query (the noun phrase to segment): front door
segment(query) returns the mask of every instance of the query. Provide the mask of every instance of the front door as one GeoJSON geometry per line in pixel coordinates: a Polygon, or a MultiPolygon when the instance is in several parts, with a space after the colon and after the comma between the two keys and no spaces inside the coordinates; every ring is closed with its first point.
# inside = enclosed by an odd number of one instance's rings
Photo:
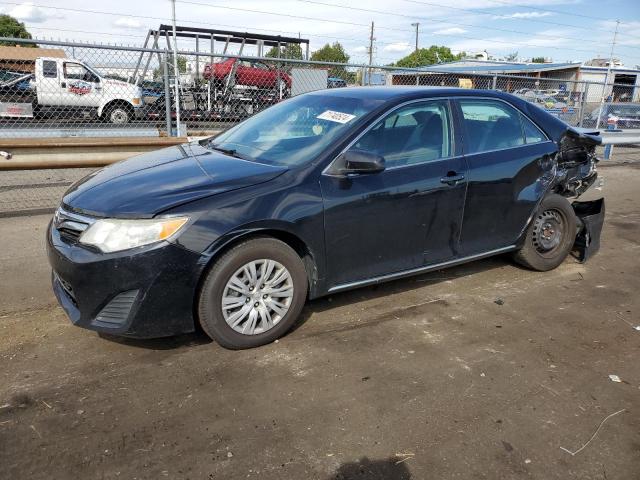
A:
{"type": "Polygon", "coordinates": [[[99,77],[80,63],[68,61],[64,61],[62,65],[61,94],[62,100],[61,105],[69,107],[97,107],[101,104],[102,88],[99,77]]]}
{"type": "Polygon", "coordinates": [[[465,194],[465,161],[458,153],[454,144],[450,104],[448,100],[434,100],[413,102],[393,110],[356,141],[350,148],[377,153],[385,158],[386,169],[379,173],[354,175],[345,177],[322,175],[321,184],[324,201],[327,269],[329,283],[333,286],[420,267],[454,258],[458,255],[458,245],[465,194]]]}

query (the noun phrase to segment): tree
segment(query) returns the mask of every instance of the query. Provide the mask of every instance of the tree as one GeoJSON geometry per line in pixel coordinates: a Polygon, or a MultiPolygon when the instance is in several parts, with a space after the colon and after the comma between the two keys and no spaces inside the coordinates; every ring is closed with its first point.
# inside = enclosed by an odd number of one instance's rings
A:
{"type": "MultiPolygon", "coordinates": [[[[350,56],[346,52],[344,48],[338,41],[332,44],[326,44],[320,49],[313,52],[310,59],[313,61],[337,63],[349,63],[350,56]]],[[[348,75],[346,68],[342,66],[331,67],[328,73],[330,77],[337,77],[346,79],[348,75]]]]}
{"type": "MultiPolygon", "coordinates": [[[[24,23],[20,22],[10,15],[2,14],[0,17],[0,37],[9,37],[27,39],[31,39],[32,37],[25,27],[24,23]]],[[[16,44],[12,42],[0,42],[0,45],[7,45],[11,46],[16,44]]],[[[24,44],[25,47],[36,47],[36,44],[24,44]]]]}
{"type": "Polygon", "coordinates": [[[301,46],[298,44],[289,44],[280,47],[280,54],[278,57],[278,47],[273,47],[266,53],[266,57],[275,58],[293,59],[302,60],[303,58],[303,54],[301,46]]]}
{"type": "MultiPolygon", "coordinates": [[[[179,73],[183,74],[187,72],[187,58],[179,54],[176,59],[179,73]]],[[[162,65],[153,70],[153,76],[154,80],[161,79],[164,75],[163,69],[162,65]]],[[[173,56],[170,52],[167,57],[168,65],[169,75],[172,75],[173,65],[173,56]]]]}
{"type": "Polygon", "coordinates": [[[400,67],[411,68],[458,60],[463,57],[463,53],[454,55],[448,47],[432,45],[428,48],[422,48],[417,50],[397,61],[395,65],[400,67]]]}
{"type": "Polygon", "coordinates": [[[516,61],[518,58],[518,51],[514,51],[506,55],[505,58],[506,61],[516,61]]]}
{"type": "Polygon", "coordinates": [[[545,63],[545,57],[533,57],[531,60],[532,63],[545,63]]]}

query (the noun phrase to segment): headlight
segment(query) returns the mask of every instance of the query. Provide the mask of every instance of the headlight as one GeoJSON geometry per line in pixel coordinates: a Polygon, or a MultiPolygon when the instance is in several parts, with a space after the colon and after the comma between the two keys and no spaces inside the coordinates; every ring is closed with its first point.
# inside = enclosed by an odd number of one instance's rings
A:
{"type": "Polygon", "coordinates": [[[172,217],[174,218],[129,220],[113,219],[101,219],[92,224],[88,229],[84,231],[79,240],[83,244],[94,246],[107,253],[128,249],[149,244],[168,239],[176,234],[188,221],[188,217],[172,217]]]}

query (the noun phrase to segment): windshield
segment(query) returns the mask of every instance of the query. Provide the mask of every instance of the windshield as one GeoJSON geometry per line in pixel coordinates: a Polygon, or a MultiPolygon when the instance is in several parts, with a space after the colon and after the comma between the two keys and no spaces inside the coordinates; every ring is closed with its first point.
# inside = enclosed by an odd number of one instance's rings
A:
{"type": "Polygon", "coordinates": [[[363,116],[381,104],[383,100],[316,94],[309,94],[296,97],[271,107],[261,112],[209,141],[208,146],[244,158],[253,159],[261,163],[290,166],[300,165],[313,159],[336,139],[350,128],[363,116]]]}

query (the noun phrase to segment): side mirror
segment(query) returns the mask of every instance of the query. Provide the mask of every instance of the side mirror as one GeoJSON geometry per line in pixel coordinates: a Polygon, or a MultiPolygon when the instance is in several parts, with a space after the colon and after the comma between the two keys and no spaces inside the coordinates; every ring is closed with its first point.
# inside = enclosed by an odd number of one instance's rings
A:
{"type": "Polygon", "coordinates": [[[370,152],[362,150],[350,150],[342,154],[340,173],[343,174],[355,174],[353,173],[364,174],[378,173],[385,170],[385,160],[383,156],[370,152]]]}

